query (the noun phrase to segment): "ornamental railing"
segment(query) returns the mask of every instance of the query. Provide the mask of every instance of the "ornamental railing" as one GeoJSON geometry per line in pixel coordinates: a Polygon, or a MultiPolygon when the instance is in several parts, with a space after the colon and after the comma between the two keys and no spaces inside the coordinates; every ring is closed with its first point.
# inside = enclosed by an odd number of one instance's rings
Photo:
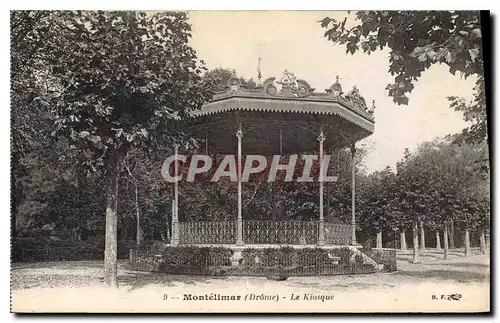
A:
{"type": "Polygon", "coordinates": [[[236,240],[236,222],[232,221],[207,221],[203,222],[179,222],[179,244],[234,244],[236,240]]]}
{"type": "MultiPolygon", "coordinates": [[[[242,222],[242,234],[244,244],[268,244],[291,245],[313,245],[318,243],[319,229],[319,221],[274,221],[246,220],[242,222]]],[[[237,225],[236,221],[206,221],[202,222],[183,222],[179,223],[179,244],[235,244],[237,235],[237,225]]],[[[351,237],[351,225],[339,224],[325,223],[324,228],[325,243],[331,245],[349,245],[351,237]]]]}
{"type": "Polygon", "coordinates": [[[325,231],[325,244],[338,245],[349,245],[351,241],[352,233],[352,229],[351,225],[329,223],[325,223],[325,227],[324,231],[325,231]]]}
{"type": "Polygon", "coordinates": [[[243,222],[243,233],[244,243],[251,244],[316,244],[318,237],[318,222],[314,221],[264,221],[248,220],[243,222]]]}

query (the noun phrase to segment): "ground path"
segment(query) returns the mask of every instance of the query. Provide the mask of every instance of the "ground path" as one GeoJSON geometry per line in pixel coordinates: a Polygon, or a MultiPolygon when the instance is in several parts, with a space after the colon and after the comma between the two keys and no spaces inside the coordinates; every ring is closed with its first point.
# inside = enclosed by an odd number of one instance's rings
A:
{"type": "Polygon", "coordinates": [[[359,275],[344,275],[324,277],[292,277],[282,282],[272,281],[259,277],[211,277],[172,275],[131,271],[124,268],[124,263],[119,264],[119,290],[109,291],[102,287],[102,263],[97,261],[87,261],[13,264],[11,276],[13,310],[26,310],[35,308],[39,310],[100,311],[240,311],[364,311],[468,311],[487,310],[489,306],[489,257],[473,249],[473,255],[465,257],[462,250],[452,250],[449,260],[442,260],[442,252],[428,250],[422,258],[422,264],[411,264],[411,254],[398,254],[398,271],[393,273],[383,273],[359,275]],[[184,301],[185,295],[205,295],[209,293],[244,297],[249,294],[279,297],[279,301],[222,302],[218,301],[184,301]],[[325,296],[334,295],[334,300],[308,300],[312,295],[325,296]],[[451,294],[462,294],[459,301],[440,299],[451,294]],[[291,294],[299,295],[301,301],[291,301],[291,294]],[[162,300],[166,293],[168,300],[162,300]],[[433,300],[433,294],[438,298],[433,300]]]}

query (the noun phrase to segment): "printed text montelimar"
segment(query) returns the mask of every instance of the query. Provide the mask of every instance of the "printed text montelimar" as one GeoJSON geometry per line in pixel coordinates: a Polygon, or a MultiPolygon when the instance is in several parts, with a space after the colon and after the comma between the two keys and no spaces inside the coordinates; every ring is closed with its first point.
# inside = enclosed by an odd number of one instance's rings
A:
{"type": "Polygon", "coordinates": [[[247,301],[269,301],[290,300],[294,301],[298,300],[311,301],[319,301],[323,302],[335,299],[333,294],[326,295],[310,293],[291,294],[290,296],[282,296],[275,294],[258,294],[250,293],[245,295],[241,295],[233,294],[232,295],[215,293],[205,294],[183,294],[183,301],[238,301],[242,300],[247,301]]]}

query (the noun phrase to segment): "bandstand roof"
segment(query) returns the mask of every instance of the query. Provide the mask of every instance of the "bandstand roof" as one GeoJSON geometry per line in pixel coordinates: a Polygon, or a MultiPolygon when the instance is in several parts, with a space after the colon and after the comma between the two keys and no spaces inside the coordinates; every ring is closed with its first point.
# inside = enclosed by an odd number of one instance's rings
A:
{"type": "Polygon", "coordinates": [[[278,154],[317,151],[318,143],[317,137],[321,128],[326,136],[324,143],[325,149],[333,149],[347,146],[374,133],[374,103],[369,108],[356,87],[344,95],[339,80],[323,93],[318,93],[305,81],[298,79],[291,73],[285,72],[278,82],[274,77],[266,80],[262,85],[255,88],[245,88],[236,77],[231,78],[225,87],[215,94],[212,100],[194,113],[189,125],[190,132],[193,136],[205,141],[208,153],[235,153],[237,148],[236,134],[240,124],[243,132],[242,148],[245,154],[257,153],[278,154]]]}

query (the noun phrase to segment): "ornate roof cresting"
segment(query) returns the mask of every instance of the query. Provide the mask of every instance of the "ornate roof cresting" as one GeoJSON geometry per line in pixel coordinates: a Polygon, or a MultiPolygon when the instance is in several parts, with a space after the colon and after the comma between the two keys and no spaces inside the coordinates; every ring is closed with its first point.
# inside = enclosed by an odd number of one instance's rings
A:
{"type": "Polygon", "coordinates": [[[249,87],[241,83],[241,79],[235,76],[229,79],[225,88],[215,94],[214,100],[218,100],[233,96],[239,97],[258,98],[288,98],[294,100],[302,100],[325,102],[336,102],[342,104],[350,109],[359,113],[372,120],[375,106],[373,101],[372,107],[368,108],[365,100],[360,94],[359,90],[355,85],[346,95],[344,93],[337,74],[335,81],[329,88],[324,91],[327,93],[314,93],[315,89],[310,86],[308,82],[298,78],[291,72],[285,70],[279,79],[272,77],[268,78],[260,85],[249,87]]]}
{"type": "Polygon", "coordinates": [[[314,91],[306,81],[302,80],[296,78],[294,74],[285,70],[280,80],[275,82],[276,78],[269,78],[263,83],[263,88],[266,93],[270,95],[275,95],[285,97],[295,97],[304,98],[312,94],[313,90],[314,91]],[[281,85],[281,90],[278,90],[278,85],[281,85]]]}

